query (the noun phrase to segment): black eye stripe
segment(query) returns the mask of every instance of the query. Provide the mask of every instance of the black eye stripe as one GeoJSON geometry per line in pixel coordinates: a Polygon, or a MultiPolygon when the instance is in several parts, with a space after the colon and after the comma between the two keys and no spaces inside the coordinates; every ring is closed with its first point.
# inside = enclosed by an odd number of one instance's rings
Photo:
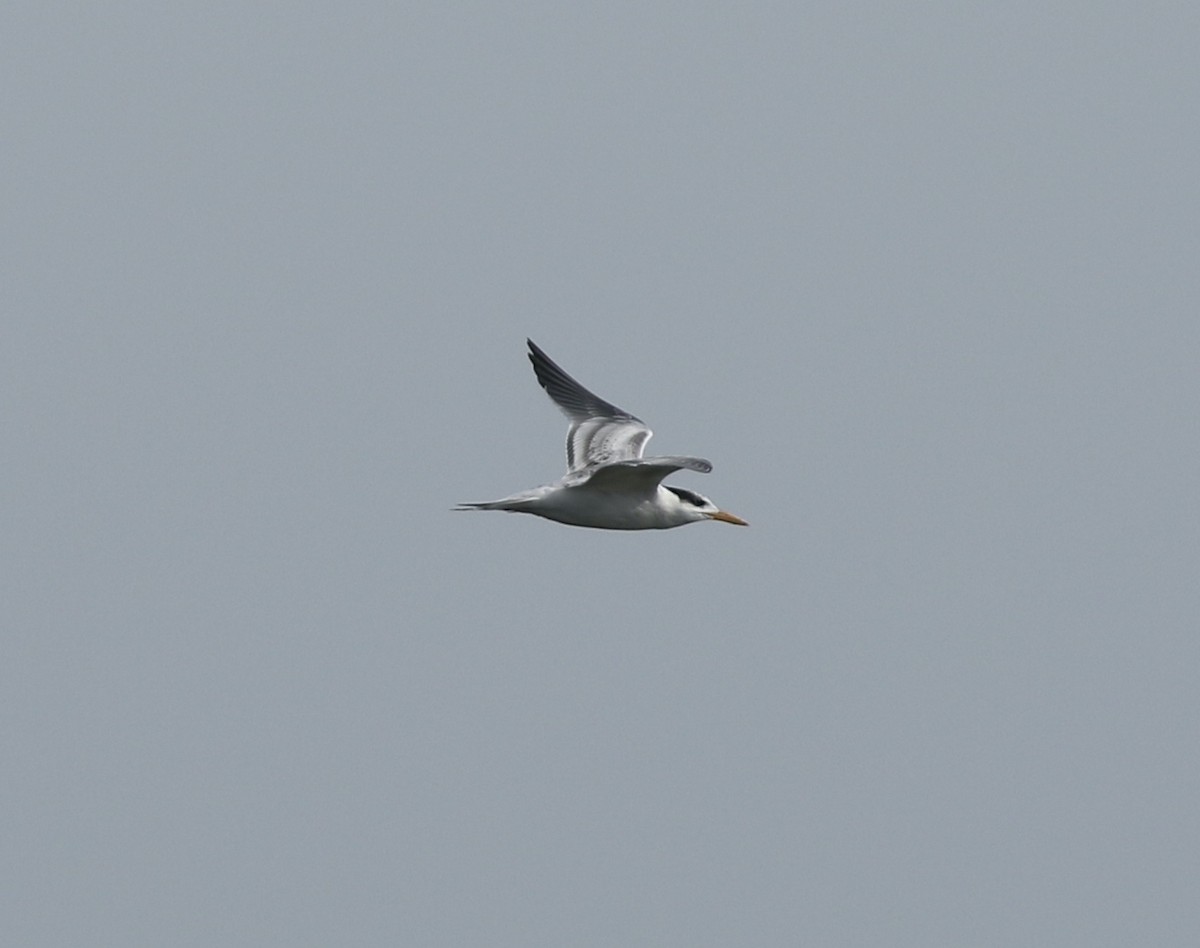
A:
{"type": "Polygon", "coordinates": [[[667,485],[667,489],[677,495],[680,499],[697,507],[701,507],[706,506],[708,502],[704,498],[697,494],[688,490],[667,485]]]}

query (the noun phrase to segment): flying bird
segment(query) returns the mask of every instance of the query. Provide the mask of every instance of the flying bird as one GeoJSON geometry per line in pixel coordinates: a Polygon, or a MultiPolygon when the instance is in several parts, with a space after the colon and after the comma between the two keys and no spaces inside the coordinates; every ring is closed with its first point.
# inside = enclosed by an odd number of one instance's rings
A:
{"type": "Polygon", "coordinates": [[[560,480],[491,502],[460,504],[456,510],[498,510],[528,513],[565,524],[596,528],[624,530],[666,529],[696,522],[712,520],[747,526],[746,521],[717,507],[708,498],[689,490],[662,484],[664,477],[683,469],[709,474],[712,464],[702,458],[679,456],[643,457],[644,446],[653,433],[640,419],[596,396],[565,372],[528,338],[529,356],[538,382],[569,420],[566,447],[568,471],[560,480]]]}

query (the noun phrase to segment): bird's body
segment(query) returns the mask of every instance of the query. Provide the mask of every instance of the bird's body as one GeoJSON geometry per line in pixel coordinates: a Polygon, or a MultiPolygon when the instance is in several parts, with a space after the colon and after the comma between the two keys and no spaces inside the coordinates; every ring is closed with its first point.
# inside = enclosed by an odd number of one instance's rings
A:
{"type": "Polygon", "coordinates": [[[529,355],[539,382],[571,422],[567,437],[568,472],[561,480],[490,502],[459,505],[460,510],[500,510],[529,513],[565,524],[596,528],[626,530],[664,529],[702,520],[716,520],[745,526],[745,521],[719,509],[703,496],[688,490],[662,485],[662,479],[681,468],[708,474],[712,465],[704,459],[689,457],[642,457],[642,452],[652,433],[641,420],[592,394],[562,370],[528,339],[529,355]]]}

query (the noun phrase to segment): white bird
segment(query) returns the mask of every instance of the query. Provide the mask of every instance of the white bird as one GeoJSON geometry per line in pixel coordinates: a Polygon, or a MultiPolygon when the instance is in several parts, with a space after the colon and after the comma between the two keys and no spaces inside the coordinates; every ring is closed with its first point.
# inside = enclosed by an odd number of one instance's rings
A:
{"type": "Polygon", "coordinates": [[[700,494],[660,483],[665,477],[682,468],[708,474],[713,466],[702,458],[676,456],[642,457],[643,449],[653,432],[639,419],[596,396],[574,380],[529,339],[529,360],[542,387],[570,421],[566,443],[568,472],[561,480],[490,502],[458,505],[457,510],[499,510],[529,513],[561,523],[586,527],[627,530],[664,529],[699,521],[714,520],[739,525],[748,525],[741,518],[722,510],[700,494]]]}

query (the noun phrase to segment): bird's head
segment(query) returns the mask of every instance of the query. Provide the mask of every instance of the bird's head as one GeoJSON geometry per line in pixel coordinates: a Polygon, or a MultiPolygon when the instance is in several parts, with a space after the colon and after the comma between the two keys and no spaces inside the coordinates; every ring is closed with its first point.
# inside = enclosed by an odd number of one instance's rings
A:
{"type": "Polygon", "coordinates": [[[678,499],[680,510],[692,521],[713,520],[738,525],[749,525],[746,521],[732,514],[720,509],[707,498],[695,492],[681,488],[663,485],[666,489],[678,499]]]}

